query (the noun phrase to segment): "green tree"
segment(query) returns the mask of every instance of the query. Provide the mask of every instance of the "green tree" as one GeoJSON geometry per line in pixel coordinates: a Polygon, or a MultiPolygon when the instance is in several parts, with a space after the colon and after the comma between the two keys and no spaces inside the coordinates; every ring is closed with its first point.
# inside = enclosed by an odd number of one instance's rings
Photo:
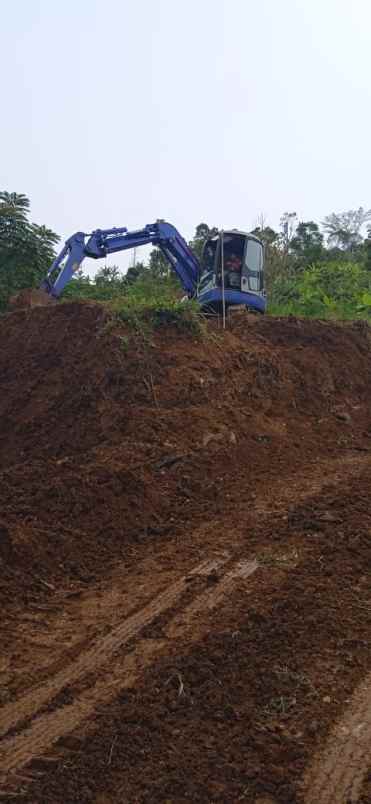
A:
{"type": "Polygon", "coordinates": [[[0,216],[6,218],[9,225],[16,220],[26,221],[30,205],[29,199],[24,194],[12,193],[5,191],[0,191],[0,216]]]}
{"type": "Polygon", "coordinates": [[[171,267],[168,261],[164,255],[158,247],[155,247],[150,253],[148,269],[150,273],[150,276],[154,279],[163,279],[170,276],[171,271],[171,267]]]}
{"type": "Polygon", "coordinates": [[[98,286],[119,284],[122,280],[122,276],[118,267],[114,265],[112,266],[107,266],[105,265],[98,270],[95,276],[95,284],[98,286]]]}
{"type": "Polygon", "coordinates": [[[135,264],[129,267],[125,275],[124,280],[125,285],[130,285],[142,278],[148,273],[148,270],[143,262],[136,262],[135,264]]]}
{"type": "Polygon", "coordinates": [[[219,233],[217,227],[210,227],[205,223],[201,223],[196,227],[194,239],[189,242],[190,247],[198,259],[201,260],[204,245],[207,239],[214,236],[219,233]]]}
{"type": "Polygon", "coordinates": [[[36,224],[31,224],[32,231],[36,237],[37,242],[40,248],[48,250],[50,253],[54,253],[54,249],[60,239],[59,235],[58,235],[53,231],[44,226],[40,226],[36,224]]]}
{"type": "Polygon", "coordinates": [[[303,267],[317,261],[321,258],[323,250],[323,236],[317,224],[313,221],[300,222],[297,227],[294,235],[290,243],[290,250],[300,262],[303,267]]]}
{"type": "Polygon", "coordinates": [[[365,210],[362,206],[355,210],[351,210],[341,213],[333,213],[325,217],[322,223],[323,228],[327,236],[329,246],[334,246],[344,251],[354,251],[362,242],[362,229],[367,222],[371,219],[371,210],[365,210]]]}
{"type": "Polygon", "coordinates": [[[268,248],[272,246],[278,242],[278,238],[279,236],[277,232],[269,226],[265,226],[263,227],[257,226],[251,233],[257,237],[263,242],[264,246],[268,248]]]}
{"type": "Polygon", "coordinates": [[[60,237],[47,227],[34,224],[29,221],[29,199],[23,194],[11,193],[4,191],[0,193],[0,310],[6,309],[9,298],[23,288],[37,286],[45,275],[55,256],[54,248],[60,237]]]}

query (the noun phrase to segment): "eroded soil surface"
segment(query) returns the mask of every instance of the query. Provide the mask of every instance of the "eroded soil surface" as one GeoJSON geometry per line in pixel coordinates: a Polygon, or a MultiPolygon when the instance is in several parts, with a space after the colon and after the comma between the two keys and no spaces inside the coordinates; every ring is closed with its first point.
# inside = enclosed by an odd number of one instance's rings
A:
{"type": "Polygon", "coordinates": [[[113,804],[117,802],[246,802],[250,804],[370,804],[371,730],[371,585],[370,581],[371,385],[371,340],[368,326],[236,316],[224,334],[214,323],[202,340],[167,326],[150,338],[125,332],[97,305],[76,303],[16,312],[0,319],[0,596],[1,605],[0,706],[0,801],[113,804]]]}

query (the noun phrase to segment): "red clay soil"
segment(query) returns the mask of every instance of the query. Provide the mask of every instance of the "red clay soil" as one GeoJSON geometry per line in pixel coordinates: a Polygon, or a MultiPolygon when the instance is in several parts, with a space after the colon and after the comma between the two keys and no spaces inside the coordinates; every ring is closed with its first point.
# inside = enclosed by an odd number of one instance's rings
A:
{"type": "Polygon", "coordinates": [[[284,319],[237,317],[224,333],[213,323],[200,339],[166,325],[149,338],[125,332],[99,305],[74,303],[13,313],[0,319],[0,598],[2,607],[0,675],[0,776],[3,800],[29,802],[255,802],[310,802],[317,774],[326,780],[316,796],[319,804],[329,802],[326,772],[333,776],[334,804],[355,800],[370,803],[366,751],[357,751],[357,785],[349,770],[338,779],[320,763],[334,754],[332,742],[370,668],[370,614],[371,346],[369,326],[284,319]]]}

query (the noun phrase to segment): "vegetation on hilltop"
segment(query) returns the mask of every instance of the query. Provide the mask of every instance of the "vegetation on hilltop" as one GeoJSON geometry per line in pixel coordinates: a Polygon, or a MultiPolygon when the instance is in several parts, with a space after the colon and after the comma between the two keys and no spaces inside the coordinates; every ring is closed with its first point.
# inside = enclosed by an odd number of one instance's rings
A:
{"type": "MultiPolygon", "coordinates": [[[[270,313],[277,315],[290,314],[326,318],[371,318],[371,210],[358,209],[326,216],[320,225],[314,221],[299,221],[294,212],[283,214],[278,232],[261,219],[253,232],[265,243],[266,265],[266,281],[270,313]]],[[[133,321],[136,315],[153,317],[166,318],[165,311],[175,319],[184,315],[178,311],[186,309],[180,303],[183,292],[175,275],[159,250],[155,248],[150,252],[148,263],[136,262],[123,274],[116,265],[101,266],[93,279],[81,269],[63,292],[63,300],[84,299],[109,303],[114,309],[133,321]]],[[[6,311],[11,296],[24,287],[37,287],[54,257],[59,236],[48,228],[32,223],[29,218],[30,202],[24,194],[0,192],[0,311],[6,311]]],[[[206,238],[218,231],[202,222],[197,227],[190,245],[199,258],[206,238]]],[[[194,321],[194,308],[188,304],[186,316],[194,321]]]]}

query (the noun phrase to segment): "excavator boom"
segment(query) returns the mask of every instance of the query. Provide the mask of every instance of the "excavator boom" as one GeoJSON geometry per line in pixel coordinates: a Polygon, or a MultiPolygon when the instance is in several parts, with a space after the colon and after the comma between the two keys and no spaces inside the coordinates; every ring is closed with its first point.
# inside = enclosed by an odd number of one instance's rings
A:
{"type": "Polygon", "coordinates": [[[197,259],[186,242],[175,228],[169,223],[161,221],[147,225],[143,229],[128,231],[125,227],[102,230],[98,229],[89,235],[82,232],[77,232],[67,240],[64,247],[51,266],[41,286],[49,294],[58,298],[66,285],[79,268],[86,256],[97,260],[111,254],[149,244],[158,246],[177,274],[186,293],[191,297],[196,293],[200,267],[197,259]]]}

